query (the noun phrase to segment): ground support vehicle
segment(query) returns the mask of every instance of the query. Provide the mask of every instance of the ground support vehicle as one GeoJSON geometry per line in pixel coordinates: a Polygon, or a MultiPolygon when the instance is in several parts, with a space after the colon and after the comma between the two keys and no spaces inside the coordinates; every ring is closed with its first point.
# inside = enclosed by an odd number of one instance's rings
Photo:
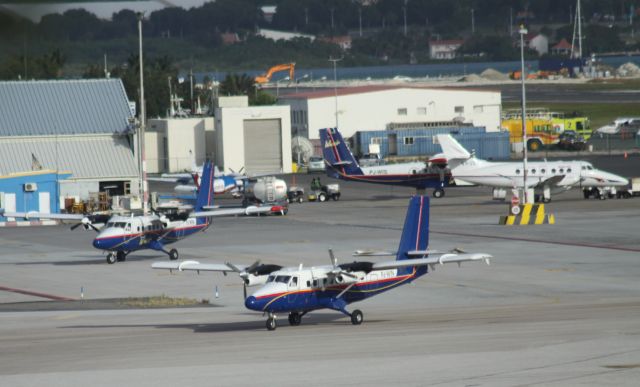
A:
{"type": "Polygon", "coordinates": [[[640,196],[640,178],[636,177],[637,178],[632,178],[629,185],[626,189],[621,189],[616,192],[616,196],[618,199],[623,198],[627,199],[632,197],[639,196],[640,196]]]}
{"type": "Polygon", "coordinates": [[[302,203],[304,200],[304,189],[301,187],[295,186],[291,186],[287,192],[287,201],[290,203],[295,202],[302,203]]]}
{"type": "Polygon", "coordinates": [[[316,201],[323,202],[329,199],[333,199],[335,201],[339,200],[341,195],[340,188],[339,184],[328,184],[322,186],[320,190],[312,190],[308,196],[308,201],[316,201]]]}

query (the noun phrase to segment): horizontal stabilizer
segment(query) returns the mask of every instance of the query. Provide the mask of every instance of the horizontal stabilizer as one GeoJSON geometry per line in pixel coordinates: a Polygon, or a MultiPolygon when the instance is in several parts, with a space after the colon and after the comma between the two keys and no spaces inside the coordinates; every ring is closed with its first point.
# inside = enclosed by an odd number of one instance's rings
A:
{"type": "Polygon", "coordinates": [[[369,256],[367,257],[374,256],[394,256],[398,253],[396,252],[385,251],[367,250],[357,250],[351,255],[354,256],[369,256]]]}
{"type": "Polygon", "coordinates": [[[347,166],[353,164],[351,161],[339,161],[331,163],[332,166],[347,166]]]}
{"type": "Polygon", "coordinates": [[[412,251],[408,251],[406,254],[410,257],[418,257],[430,255],[435,254],[439,254],[442,252],[435,250],[414,250],[412,251]]]}
{"type": "Polygon", "coordinates": [[[29,219],[33,218],[36,219],[45,219],[68,220],[81,220],[85,218],[85,215],[79,214],[71,214],[49,213],[44,213],[32,211],[28,212],[7,212],[1,209],[0,210],[0,216],[16,218],[20,218],[29,219]]]}
{"type": "Polygon", "coordinates": [[[245,208],[228,208],[226,209],[222,208],[217,210],[207,211],[194,212],[189,215],[191,217],[212,217],[223,216],[246,215],[250,215],[277,212],[273,207],[269,206],[260,207],[256,206],[250,206],[245,208]]]}
{"type": "Polygon", "coordinates": [[[403,268],[407,267],[431,265],[451,263],[459,263],[470,261],[479,261],[484,260],[488,265],[492,256],[484,253],[474,253],[472,254],[443,254],[436,257],[417,259],[412,259],[398,260],[376,263],[372,266],[373,270],[379,270],[403,268]]]}

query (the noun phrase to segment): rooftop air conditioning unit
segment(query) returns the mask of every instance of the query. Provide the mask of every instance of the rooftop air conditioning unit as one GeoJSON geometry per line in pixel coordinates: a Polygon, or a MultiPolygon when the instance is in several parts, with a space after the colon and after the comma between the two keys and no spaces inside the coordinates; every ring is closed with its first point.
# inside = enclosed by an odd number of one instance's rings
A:
{"type": "Polygon", "coordinates": [[[27,192],[33,192],[37,190],[37,184],[35,183],[25,183],[24,186],[24,191],[27,192]]]}

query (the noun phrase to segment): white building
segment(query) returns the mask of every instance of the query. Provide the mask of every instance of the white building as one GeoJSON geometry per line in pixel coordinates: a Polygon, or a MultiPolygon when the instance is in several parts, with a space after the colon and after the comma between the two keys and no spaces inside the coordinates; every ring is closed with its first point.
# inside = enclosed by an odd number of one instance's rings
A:
{"type": "Polygon", "coordinates": [[[430,56],[431,59],[439,59],[443,60],[454,59],[457,55],[457,50],[464,44],[464,40],[433,40],[429,42],[430,56]]]}
{"type": "Polygon", "coordinates": [[[527,48],[537,51],[538,55],[543,55],[549,53],[549,40],[545,35],[541,34],[537,34],[532,36],[528,42],[527,48]]]}
{"type": "Polygon", "coordinates": [[[439,88],[379,85],[341,88],[337,90],[337,99],[332,89],[285,95],[280,97],[278,103],[291,106],[291,127],[293,135],[301,135],[312,140],[319,139],[318,129],[337,126],[335,121],[344,137],[351,137],[356,131],[369,130],[385,130],[390,123],[406,123],[448,121],[456,121],[471,123],[475,126],[484,126],[488,132],[500,130],[501,100],[501,93],[497,91],[478,90],[463,88],[439,88]],[[336,116],[336,98],[337,100],[337,119],[336,116]]]}
{"type": "Polygon", "coordinates": [[[212,117],[203,118],[181,118],[159,119],[148,119],[147,128],[145,135],[145,157],[147,164],[147,173],[178,172],[190,170],[194,162],[198,165],[202,165],[206,158],[211,157],[214,149],[213,137],[214,121],[212,117]]]}
{"type": "Polygon", "coordinates": [[[290,107],[286,106],[248,106],[248,99],[245,95],[240,97],[220,97],[215,113],[215,161],[217,166],[226,172],[237,171],[243,168],[248,174],[271,173],[277,172],[288,173],[292,172],[290,107]]]}
{"type": "Polygon", "coordinates": [[[294,32],[283,31],[267,29],[259,29],[256,35],[262,36],[262,37],[276,41],[281,40],[287,41],[296,38],[301,38],[310,39],[311,41],[315,40],[315,36],[313,35],[294,32]]]}

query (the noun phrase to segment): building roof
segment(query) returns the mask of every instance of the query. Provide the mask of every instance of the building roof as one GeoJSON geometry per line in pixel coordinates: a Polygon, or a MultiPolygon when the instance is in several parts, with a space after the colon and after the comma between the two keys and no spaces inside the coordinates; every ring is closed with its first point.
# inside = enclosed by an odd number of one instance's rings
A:
{"type": "Polygon", "coordinates": [[[562,40],[552,47],[552,49],[554,49],[559,50],[557,49],[564,50],[570,50],[572,47],[570,43],[565,39],[563,38],[562,40]]]}
{"type": "Polygon", "coordinates": [[[26,136],[74,134],[123,133],[129,130],[129,119],[132,113],[124,87],[120,79],[93,79],[87,80],[23,81],[0,82],[0,136],[26,136]]]}
{"type": "Polygon", "coordinates": [[[44,169],[62,170],[72,172],[72,178],[125,178],[138,176],[137,165],[133,154],[125,136],[105,135],[92,135],[88,136],[33,137],[29,138],[20,137],[6,138],[0,141],[0,176],[12,173],[19,173],[32,170],[34,163],[39,165],[44,169]]]}
{"type": "Polygon", "coordinates": [[[433,46],[436,45],[460,45],[464,44],[464,40],[458,39],[451,39],[447,40],[433,40],[429,41],[429,44],[433,46]]]}
{"type": "Polygon", "coordinates": [[[319,90],[282,95],[280,95],[279,99],[308,99],[333,97],[337,91],[337,96],[342,96],[391,90],[404,89],[431,90],[463,91],[486,92],[499,92],[498,90],[478,89],[454,87],[431,87],[419,86],[397,85],[367,85],[365,86],[358,86],[337,88],[334,93],[334,88],[327,88],[319,90]]]}

